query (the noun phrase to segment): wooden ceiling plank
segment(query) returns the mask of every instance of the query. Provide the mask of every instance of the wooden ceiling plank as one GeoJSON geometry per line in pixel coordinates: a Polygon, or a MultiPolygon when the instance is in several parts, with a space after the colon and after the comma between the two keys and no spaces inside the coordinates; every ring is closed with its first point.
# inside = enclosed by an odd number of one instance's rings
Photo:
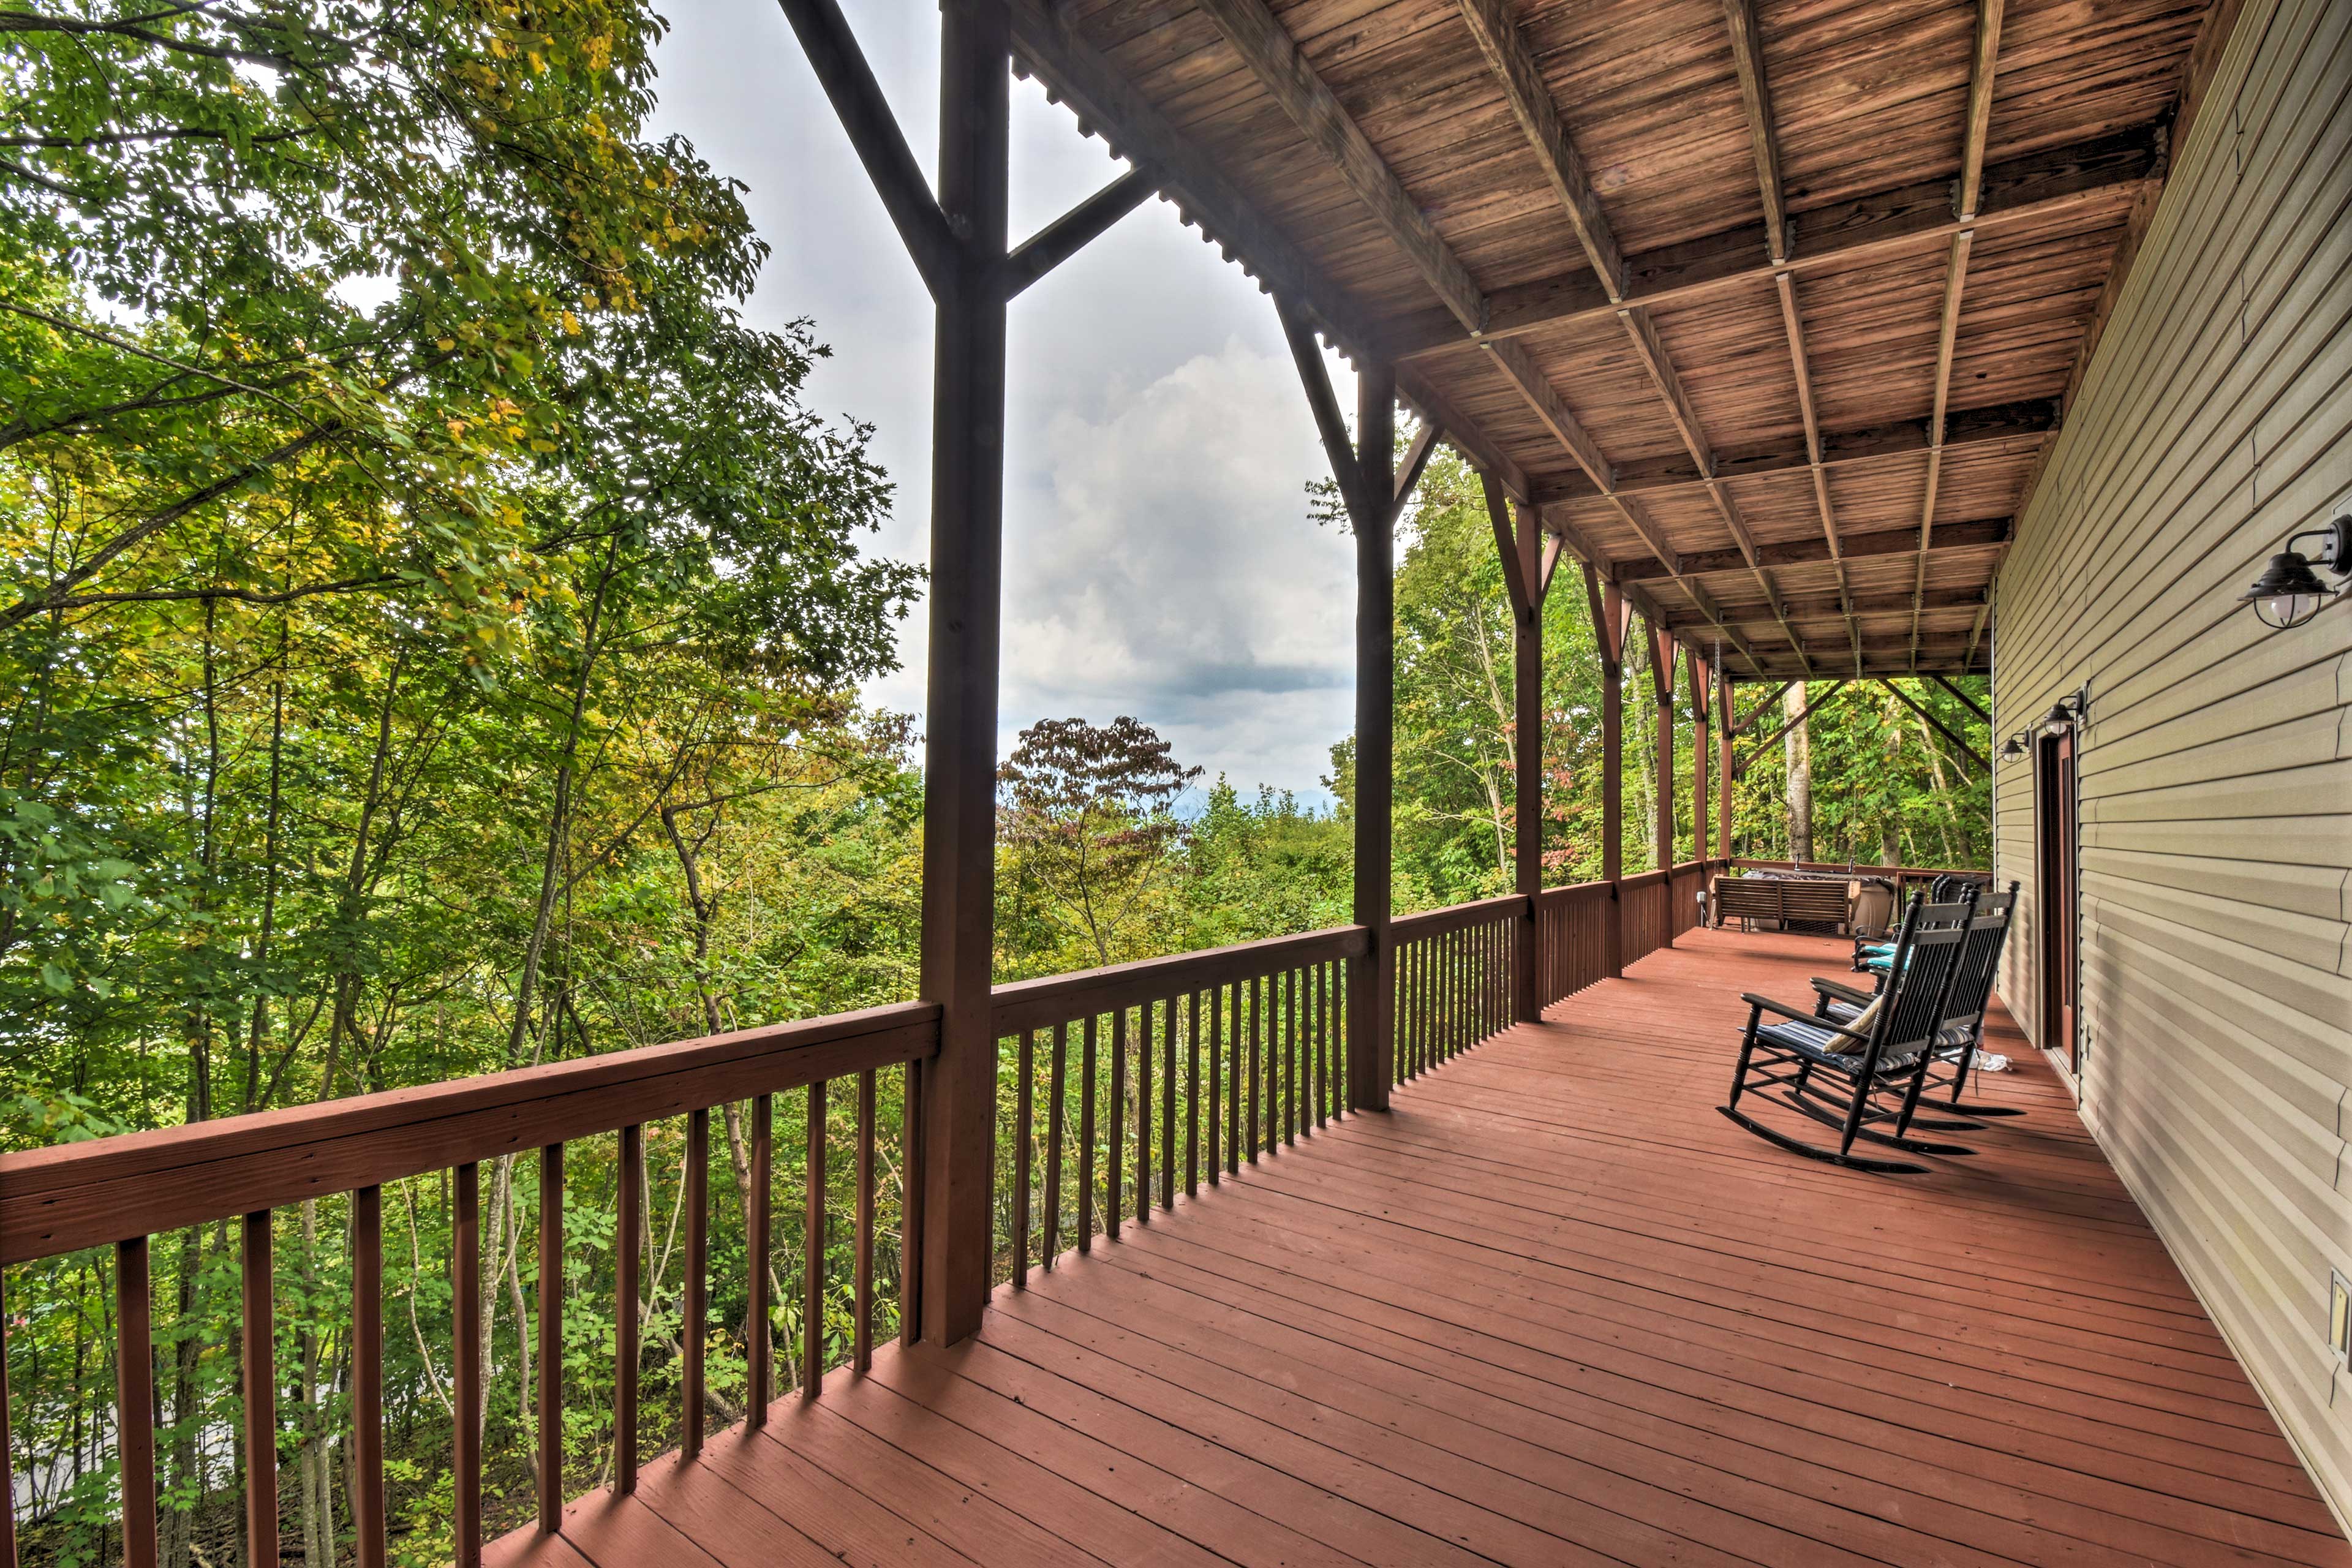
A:
{"type": "MultiPolygon", "coordinates": [[[[1964,455],[2046,435],[2057,426],[2053,405],[2046,401],[1962,411],[1947,417],[1947,452],[1964,455]]],[[[1927,421],[1906,422],[1820,432],[1822,471],[1920,457],[1931,448],[1927,421]]],[[[1696,476],[1679,460],[1668,466],[1655,463],[1619,465],[1612,470],[1616,494],[1694,496],[1709,489],[1709,479],[1696,476]]],[[[1746,480],[1801,473],[1814,467],[1806,449],[1793,448],[1746,455],[1717,453],[1717,482],[1731,488],[1746,480]]],[[[1538,498],[1548,503],[1602,499],[1602,492],[1580,481],[1552,480],[1538,486],[1538,498]]]]}
{"type": "MultiPolygon", "coordinates": [[[[1685,553],[1679,557],[1675,573],[1630,557],[1618,566],[1621,578],[1646,580],[1663,576],[1694,577],[1721,573],[1746,573],[1750,569],[1737,551],[1685,553]]],[[[2000,544],[2008,539],[2013,520],[2001,519],[1945,524],[1929,553],[1936,556],[2000,544]]],[[[1917,531],[1908,527],[1846,535],[1846,560],[1853,561],[1876,556],[1908,555],[1917,551],[1917,531]]],[[[1758,546],[1759,561],[1768,566],[1828,561],[1826,548],[1819,540],[1802,539],[1758,546]]]]}
{"type": "Polygon", "coordinates": [[[1516,342],[1495,342],[1483,344],[1493,363],[1511,383],[1548,430],[1557,439],[1601,495],[1614,494],[1614,471],[1589,433],[1572,415],[1525,349],[1516,342]]]}
{"type": "MultiPolygon", "coordinates": [[[[1516,336],[1592,324],[1631,304],[1650,308],[1747,296],[1785,269],[1799,274],[1850,270],[1909,256],[1969,228],[1988,236],[2032,226],[2074,232],[2107,226],[2118,220],[2162,171],[2158,128],[2142,127],[2021,157],[1982,171],[1979,216],[1965,222],[1953,215],[1951,182],[1913,183],[1789,218],[1793,252],[1784,263],[1771,260],[1763,226],[1750,225],[1624,258],[1627,281],[1622,299],[1612,299],[1587,268],[1496,289],[1488,295],[1484,339],[1516,336]],[[1811,231],[1832,237],[1811,248],[1794,243],[1811,231]]],[[[1403,361],[1460,348],[1463,328],[1450,314],[1435,313],[1392,321],[1382,351],[1403,361]]]]}
{"type": "Polygon", "coordinates": [[[1055,0],[1006,0],[1013,20],[1015,63],[1045,79],[1055,95],[1103,134],[1114,152],[1155,176],[1160,189],[1213,241],[1231,247],[1252,276],[1308,307],[1324,330],[1358,353],[1368,353],[1376,339],[1368,316],[1221,173],[1213,160],[1180,131],[1098,51],[1077,35],[1055,0]]]}
{"type": "MultiPolygon", "coordinates": [[[[1940,321],[1930,426],[1931,446],[1920,529],[1920,559],[1915,591],[1909,642],[1911,666],[1916,671],[1921,642],[1921,610],[1926,589],[1927,552],[1930,549],[1959,314],[1975,230],[1964,227],[1952,237],[1940,321]]],[[[1978,217],[2006,0],[1979,0],[1969,90],[1963,131],[1961,169],[1955,189],[1954,216],[1961,224],[1973,224],[1978,217]]]]}
{"type": "Polygon", "coordinates": [[[1466,331],[1483,331],[1486,312],[1483,295],[1449,245],[1440,236],[1363,132],[1306,59],[1287,30],[1261,0],[1196,0],[1304,136],[1321,152],[1466,331]]]}
{"type": "Polygon", "coordinates": [[[1592,188],[1584,162],[1565,132],[1552,93],[1503,0],[1459,0],[1460,9],[1511,110],[1567,213],[1593,270],[1612,302],[1622,299],[1626,291],[1625,261],[1592,188]]]}
{"type": "Polygon", "coordinates": [[[1768,257],[1778,265],[1790,258],[1789,228],[1783,195],[1777,136],[1762,53],[1761,34],[1752,0],[1723,0],[1764,210],[1768,257]]]}

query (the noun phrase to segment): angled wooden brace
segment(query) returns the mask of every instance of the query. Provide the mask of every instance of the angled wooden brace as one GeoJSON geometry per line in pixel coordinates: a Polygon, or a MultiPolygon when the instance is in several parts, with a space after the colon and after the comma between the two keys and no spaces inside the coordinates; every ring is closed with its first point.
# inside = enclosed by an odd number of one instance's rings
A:
{"type": "Polygon", "coordinates": [[[961,244],[941,210],[835,0],[780,0],[781,5],[908,252],[936,300],[951,286],[961,244]]]}

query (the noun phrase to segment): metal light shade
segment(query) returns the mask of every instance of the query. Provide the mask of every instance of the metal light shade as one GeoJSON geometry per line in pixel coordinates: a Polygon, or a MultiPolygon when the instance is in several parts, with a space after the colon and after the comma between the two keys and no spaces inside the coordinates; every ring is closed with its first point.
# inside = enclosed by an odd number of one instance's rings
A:
{"type": "Polygon", "coordinates": [[[2252,603],[2259,618],[2267,625],[2281,629],[2300,626],[2314,617],[2327,601],[2330,593],[2302,553],[2291,550],[2273,555],[2262,575],[2241,597],[2240,603],[2252,603]]]}
{"type": "Polygon", "coordinates": [[[2022,734],[2011,736],[2002,748],[2001,755],[2010,759],[2021,758],[2025,754],[2027,748],[2025,738],[2022,734]]]}

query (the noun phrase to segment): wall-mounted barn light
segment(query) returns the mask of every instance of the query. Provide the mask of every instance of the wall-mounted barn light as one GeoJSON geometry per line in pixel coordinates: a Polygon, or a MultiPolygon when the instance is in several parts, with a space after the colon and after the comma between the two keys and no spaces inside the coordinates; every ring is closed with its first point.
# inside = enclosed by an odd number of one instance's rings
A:
{"type": "Polygon", "coordinates": [[[2028,737],[2026,732],[2021,731],[2009,738],[2002,748],[2000,754],[2006,759],[2014,760],[2021,758],[2026,754],[2028,748],[2028,737]]]}
{"type": "Polygon", "coordinates": [[[2257,616],[2266,625],[2281,629],[2300,626],[2314,618],[2329,602],[2344,595],[2347,578],[2352,578],[2352,514],[2333,519],[2326,527],[2296,534],[2288,541],[2286,549],[2272,557],[2262,574],[2238,601],[2253,605],[2257,616]],[[2337,582],[2332,587],[2313,570],[2315,558],[2337,582]],[[2315,553],[2307,554],[2296,547],[2312,539],[2319,542],[2315,553]]]}

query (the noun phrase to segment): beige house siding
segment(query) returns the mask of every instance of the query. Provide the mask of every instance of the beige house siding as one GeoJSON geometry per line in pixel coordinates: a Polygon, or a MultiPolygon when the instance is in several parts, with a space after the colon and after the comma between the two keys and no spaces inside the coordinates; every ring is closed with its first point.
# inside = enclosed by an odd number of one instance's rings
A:
{"type": "MultiPolygon", "coordinates": [[[[2352,1383],[2326,1349],[2330,1267],[2352,1278],[2352,602],[2296,630],[2270,631],[2234,601],[2289,533],[2322,523],[2352,498],[2352,9],[2347,0],[2247,0],[2047,470],[1995,585],[1997,741],[2088,681],[2090,710],[2080,733],[2080,1005],[2084,1118],[2168,1242],[2342,1518],[2352,1517],[2352,1383]]],[[[2038,1015],[2040,911],[2033,907],[2034,799],[2031,762],[2000,763],[1995,787],[1999,875],[2024,883],[2021,922],[2004,969],[2005,999],[2037,1042],[2058,1047],[2038,1015]]]]}

